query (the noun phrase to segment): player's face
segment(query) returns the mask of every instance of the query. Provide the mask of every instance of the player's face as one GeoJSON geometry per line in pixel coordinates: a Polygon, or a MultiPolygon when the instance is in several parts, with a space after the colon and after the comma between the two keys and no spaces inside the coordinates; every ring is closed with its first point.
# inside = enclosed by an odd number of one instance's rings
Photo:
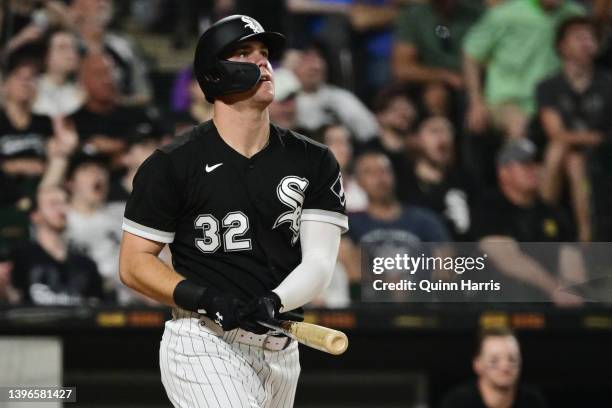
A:
{"type": "Polygon", "coordinates": [[[261,73],[261,77],[257,85],[252,89],[245,93],[255,102],[269,104],[273,101],[274,95],[274,87],[273,70],[269,60],[269,52],[266,46],[261,41],[245,41],[237,46],[230,54],[227,60],[231,61],[252,63],[258,66],[261,73]]]}
{"type": "Polygon", "coordinates": [[[521,358],[519,345],[515,337],[511,336],[494,336],[484,339],[479,356],[474,360],[474,367],[478,376],[491,385],[497,388],[507,388],[512,387],[517,383],[520,372],[521,358]]]}
{"type": "Polygon", "coordinates": [[[352,147],[350,143],[350,135],[347,129],[342,126],[335,126],[328,128],[325,134],[325,143],[330,149],[338,162],[341,169],[345,169],[349,164],[352,158],[352,147]]]}
{"type": "Polygon", "coordinates": [[[424,122],[421,127],[419,133],[419,139],[421,148],[423,153],[427,159],[438,165],[444,165],[449,163],[452,158],[453,148],[453,136],[451,127],[447,120],[441,117],[434,117],[424,122]]]}
{"type": "Polygon", "coordinates": [[[377,154],[367,154],[359,159],[357,163],[356,175],[359,183],[366,193],[370,201],[375,202],[388,201],[393,198],[394,181],[394,177],[389,159],[386,156],[377,154]]]}
{"type": "Polygon", "coordinates": [[[108,171],[98,164],[92,163],[81,165],[75,172],[71,181],[71,191],[74,197],[84,201],[89,205],[96,206],[104,203],[108,192],[108,171]]]}
{"type": "Polygon", "coordinates": [[[57,231],[63,231],[66,225],[67,194],[63,190],[59,189],[51,189],[47,190],[42,190],[38,196],[38,207],[37,212],[38,222],[45,225],[50,228],[57,231]]]}

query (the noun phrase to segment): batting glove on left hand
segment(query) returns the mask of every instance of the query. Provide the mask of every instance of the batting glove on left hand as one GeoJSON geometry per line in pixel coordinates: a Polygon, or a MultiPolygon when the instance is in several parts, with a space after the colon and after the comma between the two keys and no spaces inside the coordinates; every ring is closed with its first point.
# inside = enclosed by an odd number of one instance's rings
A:
{"type": "Polygon", "coordinates": [[[256,322],[259,321],[268,322],[272,324],[278,324],[277,316],[282,305],[279,296],[275,293],[271,291],[263,295],[254,299],[245,305],[239,312],[239,324],[241,328],[256,334],[266,334],[270,329],[256,322]]]}

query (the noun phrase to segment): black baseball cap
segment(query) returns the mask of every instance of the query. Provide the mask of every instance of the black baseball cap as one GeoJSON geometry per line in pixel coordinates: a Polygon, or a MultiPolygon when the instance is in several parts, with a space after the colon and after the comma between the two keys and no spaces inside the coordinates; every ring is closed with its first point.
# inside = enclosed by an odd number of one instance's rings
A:
{"type": "Polygon", "coordinates": [[[503,166],[515,162],[522,163],[531,162],[535,159],[536,151],[536,147],[533,142],[524,138],[519,139],[515,139],[507,141],[498,152],[496,160],[497,166],[503,166]]]}

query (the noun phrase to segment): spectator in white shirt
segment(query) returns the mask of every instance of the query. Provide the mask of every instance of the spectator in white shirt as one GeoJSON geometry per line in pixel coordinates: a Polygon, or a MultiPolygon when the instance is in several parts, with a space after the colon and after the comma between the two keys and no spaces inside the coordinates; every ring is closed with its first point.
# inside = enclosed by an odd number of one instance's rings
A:
{"type": "Polygon", "coordinates": [[[76,111],[82,104],[84,100],[84,92],[74,79],[79,63],[79,58],[75,36],[69,30],[57,30],[48,34],[45,43],[45,71],[38,81],[37,88],[37,97],[33,106],[34,113],[51,116],[66,116],[76,111]]]}
{"type": "Polygon", "coordinates": [[[373,138],[378,134],[378,127],[376,118],[356,96],[347,90],[326,83],[327,67],[321,48],[314,44],[300,52],[292,67],[301,84],[302,89],[297,96],[297,125],[312,132],[326,125],[337,123],[343,124],[354,134],[358,141],[364,142],[373,138]]]}

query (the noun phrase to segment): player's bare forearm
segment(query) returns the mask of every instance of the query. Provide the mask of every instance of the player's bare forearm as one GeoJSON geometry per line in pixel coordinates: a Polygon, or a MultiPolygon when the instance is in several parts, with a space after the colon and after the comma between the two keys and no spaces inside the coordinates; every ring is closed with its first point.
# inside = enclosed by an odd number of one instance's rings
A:
{"type": "Polygon", "coordinates": [[[120,258],[119,263],[121,281],[128,287],[150,298],[167,305],[174,306],[173,293],[176,286],[184,278],[161,260],[158,256],[165,244],[139,237],[128,232],[124,232],[121,244],[120,258]]]}

